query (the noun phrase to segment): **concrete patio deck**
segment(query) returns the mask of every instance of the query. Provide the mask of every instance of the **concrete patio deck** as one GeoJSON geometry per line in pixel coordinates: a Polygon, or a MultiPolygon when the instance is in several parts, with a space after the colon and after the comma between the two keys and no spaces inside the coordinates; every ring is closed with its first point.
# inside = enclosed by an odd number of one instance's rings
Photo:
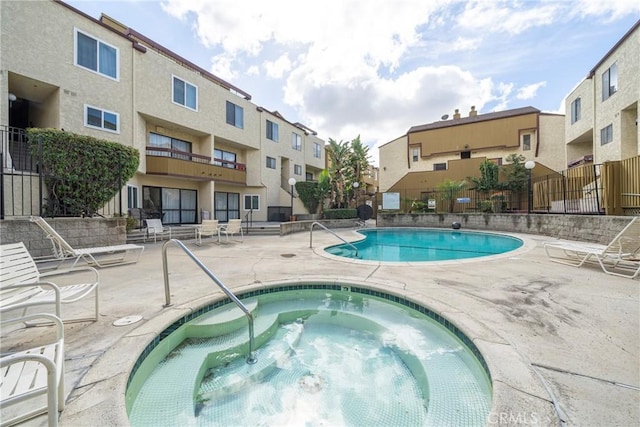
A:
{"type": "MultiPolygon", "coordinates": [[[[309,232],[282,236],[245,236],[244,241],[218,245],[208,241],[198,248],[193,239],[183,243],[232,290],[244,290],[271,284],[305,280],[319,280],[349,282],[374,287],[415,300],[446,317],[472,339],[485,357],[493,377],[493,406],[487,425],[536,425],[621,426],[640,425],[640,281],[607,275],[596,265],[577,268],[549,262],[541,245],[551,238],[511,233],[527,242],[524,247],[507,255],[473,260],[389,265],[341,260],[319,254],[323,245],[338,243],[336,237],[317,229],[313,235],[314,249],[309,249],[309,232]]],[[[77,323],[65,325],[67,405],[60,418],[61,426],[127,425],[124,391],[131,367],[148,342],[175,319],[224,295],[176,244],[168,248],[172,306],[165,308],[161,250],[163,242],[145,244],[146,248],[138,264],[100,269],[100,318],[98,322],[77,323]],[[115,320],[134,315],[143,316],[142,321],[126,326],[113,326],[115,320]]],[[[2,332],[2,351],[26,344],[27,334],[46,334],[47,327],[2,332]]],[[[63,308],[63,314],[92,308],[88,300],[63,308]]],[[[348,241],[358,238],[353,229],[334,230],[348,241]]],[[[46,425],[46,417],[40,417],[24,425],[46,425]]]]}

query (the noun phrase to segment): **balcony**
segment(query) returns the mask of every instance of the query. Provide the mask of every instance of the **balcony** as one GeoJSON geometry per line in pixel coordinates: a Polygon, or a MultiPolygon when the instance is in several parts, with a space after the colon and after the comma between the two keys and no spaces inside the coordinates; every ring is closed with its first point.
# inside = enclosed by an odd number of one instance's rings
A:
{"type": "Polygon", "coordinates": [[[213,165],[210,157],[192,153],[165,148],[148,146],[146,149],[146,173],[149,175],[158,175],[175,177],[203,181],[212,181],[246,185],[246,165],[239,163],[226,161],[221,159],[213,159],[213,165]]]}

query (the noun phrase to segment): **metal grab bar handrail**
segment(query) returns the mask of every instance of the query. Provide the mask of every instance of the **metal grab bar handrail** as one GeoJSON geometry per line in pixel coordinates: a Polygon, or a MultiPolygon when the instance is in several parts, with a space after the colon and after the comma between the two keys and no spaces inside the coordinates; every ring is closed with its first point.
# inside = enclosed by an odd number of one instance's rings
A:
{"type": "Polygon", "coordinates": [[[356,258],[358,255],[358,251],[356,247],[351,243],[346,241],[345,239],[341,237],[331,230],[326,227],[321,223],[316,221],[311,224],[310,231],[310,248],[313,248],[312,244],[313,228],[316,224],[317,225],[321,227],[335,236],[346,244],[350,246],[354,249],[356,258]]]}
{"type": "Polygon", "coordinates": [[[168,272],[167,249],[168,245],[173,242],[179,245],[184,251],[221,289],[244,313],[248,319],[249,333],[249,354],[247,358],[247,363],[253,364],[257,362],[257,358],[253,356],[254,340],[254,328],[253,317],[247,308],[221,281],[179,240],[175,239],[171,239],[163,244],[162,253],[164,280],[165,294],[166,304],[162,307],[167,307],[171,306],[169,281],[168,272]]]}

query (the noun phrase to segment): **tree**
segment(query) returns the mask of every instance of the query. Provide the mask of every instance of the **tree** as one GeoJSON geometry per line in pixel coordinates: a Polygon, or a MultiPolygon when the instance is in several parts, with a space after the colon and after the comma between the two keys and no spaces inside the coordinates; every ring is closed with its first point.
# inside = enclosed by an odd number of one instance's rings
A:
{"type": "Polygon", "coordinates": [[[353,200],[354,190],[354,183],[358,182],[360,187],[362,187],[362,173],[368,169],[369,165],[369,161],[368,146],[362,144],[359,136],[351,141],[343,142],[329,138],[329,147],[327,151],[329,158],[329,166],[328,171],[330,186],[330,203],[332,208],[345,208],[349,206],[350,199],[353,200]]]}
{"type": "Polygon", "coordinates": [[[351,167],[351,153],[349,149],[349,143],[341,141],[339,142],[329,137],[329,150],[326,152],[329,157],[329,167],[328,172],[331,186],[330,201],[332,208],[340,208],[345,207],[347,182],[352,172],[351,167]]]}
{"type": "Polygon", "coordinates": [[[459,181],[455,181],[448,179],[437,185],[437,188],[440,192],[442,200],[448,202],[448,212],[452,213],[454,209],[456,197],[459,192],[464,189],[467,184],[465,180],[459,181]]]}
{"type": "Polygon", "coordinates": [[[513,153],[506,157],[506,160],[509,164],[501,168],[506,179],[505,188],[518,195],[518,205],[520,205],[521,195],[526,188],[528,179],[528,172],[524,165],[525,157],[518,154],[513,153]]]}
{"type": "Polygon", "coordinates": [[[363,144],[360,139],[360,134],[356,138],[351,141],[352,160],[351,160],[354,171],[354,180],[351,184],[353,189],[353,185],[356,181],[359,185],[358,188],[364,188],[362,179],[363,173],[369,169],[369,152],[368,154],[369,147],[363,144]]]}
{"type": "Polygon", "coordinates": [[[473,189],[484,194],[488,197],[489,193],[492,191],[500,189],[499,178],[499,166],[490,160],[486,160],[480,164],[480,178],[474,177],[470,177],[466,178],[475,186],[473,189]]]}
{"type": "Polygon", "coordinates": [[[508,189],[515,192],[522,192],[526,188],[528,177],[528,172],[524,165],[525,157],[514,153],[507,156],[506,160],[509,164],[503,167],[503,172],[506,178],[505,186],[508,189]]]}
{"type": "Polygon", "coordinates": [[[45,214],[49,216],[92,216],[114,197],[118,194],[124,184],[136,173],[139,163],[139,153],[137,149],[114,142],[54,129],[40,129],[32,128],[27,130],[32,156],[42,158],[42,169],[48,193],[45,214]]]}

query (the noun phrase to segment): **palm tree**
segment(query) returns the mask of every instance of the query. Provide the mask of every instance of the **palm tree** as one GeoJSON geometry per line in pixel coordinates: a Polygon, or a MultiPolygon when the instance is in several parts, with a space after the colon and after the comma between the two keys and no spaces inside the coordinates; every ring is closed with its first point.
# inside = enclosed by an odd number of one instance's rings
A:
{"type": "Polygon", "coordinates": [[[346,198],[347,180],[351,178],[352,173],[351,160],[352,157],[349,142],[337,141],[329,137],[329,149],[327,153],[329,157],[329,166],[328,170],[331,187],[330,197],[332,208],[342,208],[346,203],[346,198]]]}
{"type": "Polygon", "coordinates": [[[467,183],[463,180],[459,182],[448,179],[445,180],[436,187],[440,192],[442,200],[449,202],[448,211],[450,213],[452,213],[454,209],[456,197],[459,192],[465,187],[467,183]]]}
{"type": "Polygon", "coordinates": [[[370,156],[368,152],[369,148],[367,145],[361,144],[360,135],[351,141],[352,160],[351,158],[353,170],[354,179],[351,183],[352,189],[355,182],[358,182],[358,188],[362,188],[364,189],[362,177],[364,172],[368,170],[369,166],[369,158],[370,156]]]}

